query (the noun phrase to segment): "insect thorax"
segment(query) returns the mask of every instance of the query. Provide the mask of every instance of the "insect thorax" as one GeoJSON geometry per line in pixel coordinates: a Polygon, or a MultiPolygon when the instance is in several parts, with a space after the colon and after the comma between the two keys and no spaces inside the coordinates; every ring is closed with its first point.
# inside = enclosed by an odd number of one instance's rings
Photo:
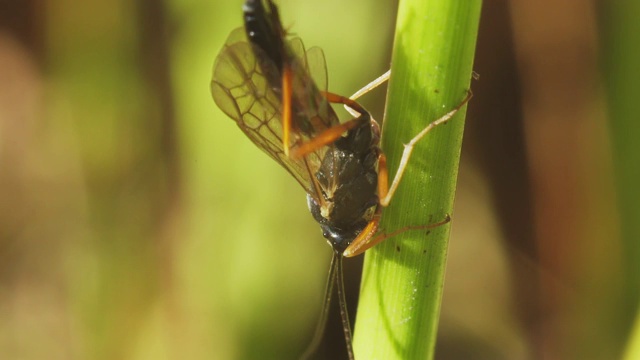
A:
{"type": "Polygon", "coordinates": [[[366,226],[372,218],[378,204],[377,185],[378,180],[377,165],[378,152],[376,136],[372,134],[370,122],[368,121],[348,132],[346,136],[336,141],[331,149],[326,152],[320,168],[315,175],[322,191],[322,199],[318,201],[312,196],[308,195],[308,206],[314,218],[320,225],[324,236],[336,250],[343,251],[357,236],[366,226]]]}

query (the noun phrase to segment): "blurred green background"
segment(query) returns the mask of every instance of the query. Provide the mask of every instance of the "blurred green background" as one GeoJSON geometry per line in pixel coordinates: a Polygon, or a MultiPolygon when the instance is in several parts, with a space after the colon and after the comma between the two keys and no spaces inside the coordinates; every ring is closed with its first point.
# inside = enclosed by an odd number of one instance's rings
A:
{"type": "MultiPolygon", "coordinates": [[[[311,338],[320,307],[330,251],[306,208],[304,192],[290,176],[261,152],[216,108],[208,90],[213,61],[230,31],[241,25],[241,1],[168,0],[54,1],[0,1],[0,359],[295,359],[311,338]]],[[[445,359],[608,359],[621,357],[635,343],[628,338],[636,315],[640,285],[640,196],[639,94],[640,70],[640,4],[631,1],[542,2],[486,1],[483,8],[475,69],[481,78],[471,84],[476,95],[469,106],[436,358],[445,359]]],[[[284,24],[309,45],[324,48],[329,70],[329,90],[350,95],[388,68],[397,3],[380,0],[279,1],[284,24]]],[[[335,322],[318,358],[344,357],[339,325],[335,322]]],[[[351,310],[354,316],[360,260],[346,260],[351,310]]],[[[383,119],[384,90],[362,99],[377,119],[383,119]]]]}

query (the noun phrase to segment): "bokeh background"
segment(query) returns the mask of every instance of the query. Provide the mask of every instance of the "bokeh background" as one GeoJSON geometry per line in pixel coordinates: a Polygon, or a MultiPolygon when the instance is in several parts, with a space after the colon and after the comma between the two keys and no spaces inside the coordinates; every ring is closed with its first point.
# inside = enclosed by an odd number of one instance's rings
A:
{"type": "MultiPolygon", "coordinates": [[[[241,1],[193,0],[90,0],[0,0],[0,359],[295,359],[309,342],[320,308],[330,251],[306,208],[304,193],[295,180],[262,153],[215,106],[208,91],[213,60],[231,30],[241,25],[241,1]]],[[[640,24],[640,7],[636,1],[526,1],[487,0],[484,4],[475,65],[480,80],[471,83],[475,94],[468,112],[436,357],[440,359],[610,359],[629,354],[640,289],[640,115],[640,24]]],[[[282,21],[309,46],[322,46],[328,62],[330,91],[348,95],[389,68],[396,1],[326,0],[321,2],[281,0],[282,21]]],[[[336,312],[318,359],[345,356],[336,312]]],[[[354,315],[361,261],[346,261],[349,302],[354,315]]],[[[384,89],[361,100],[379,120],[383,117],[384,89]]]]}

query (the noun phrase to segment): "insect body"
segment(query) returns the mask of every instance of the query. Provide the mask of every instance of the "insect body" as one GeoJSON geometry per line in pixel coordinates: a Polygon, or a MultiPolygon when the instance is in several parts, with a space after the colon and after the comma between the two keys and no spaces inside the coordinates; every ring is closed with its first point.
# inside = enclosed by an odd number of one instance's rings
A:
{"type": "MultiPolygon", "coordinates": [[[[351,330],[347,312],[342,279],[342,258],[357,255],[393,234],[378,233],[382,207],[388,205],[410,155],[412,146],[433,127],[448,120],[468,100],[470,95],[453,111],[428,126],[410,142],[393,183],[389,189],[385,155],[379,147],[380,135],[379,126],[365,109],[352,99],[326,92],[326,67],[323,52],[318,48],[305,49],[299,37],[288,39],[279,18],[278,7],[270,0],[247,0],[243,8],[245,26],[232,32],[215,62],[211,90],[215,102],[226,114],[236,121],[241,130],[259,147],[291,173],[307,192],[307,202],[312,215],[320,225],[323,234],[334,250],[321,320],[313,342],[305,355],[309,355],[317,345],[323,332],[333,287],[336,281],[343,326],[349,359],[354,357],[351,345],[351,330]],[[342,103],[357,115],[351,120],[341,123],[329,103],[342,103]]],[[[449,221],[448,215],[439,223],[413,227],[423,229],[441,225],[449,221]]]]}
{"type": "Polygon", "coordinates": [[[329,240],[334,250],[342,254],[351,243],[367,226],[374,216],[379,204],[377,193],[378,175],[377,166],[380,150],[377,145],[379,141],[379,135],[374,129],[368,117],[360,116],[358,126],[348,132],[345,137],[339,138],[325,154],[321,165],[315,175],[322,191],[322,197],[319,201],[311,195],[307,195],[309,208],[312,214],[321,227],[324,237],[329,240]]]}

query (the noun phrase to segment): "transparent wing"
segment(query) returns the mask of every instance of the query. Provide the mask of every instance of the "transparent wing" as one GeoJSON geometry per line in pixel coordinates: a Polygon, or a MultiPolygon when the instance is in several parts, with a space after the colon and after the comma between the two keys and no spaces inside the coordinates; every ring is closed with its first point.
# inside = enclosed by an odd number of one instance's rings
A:
{"type": "MultiPolygon", "coordinates": [[[[247,42],[242,28],[233,31],[215,62],[211,89],[214,100],[221,110],[234,119],[242,131],[260,148],[280,164],[314,197],[319,198],[316,182],[314,177],[328,147],[324,147],[304,157],[296,159],[285,156],[282,141],[282,118],[281,89],[268,81],[268,77],[278,73],[277,66],[261,55],[260,51],[247,42]]],[[[303,57],[299,58],[292,52],[291,64],[293,72],[292,121],[295,128],[294,139],[296,143],[305,142],[338,119],[335,114],[318,89],[309,72],[307,56],[300,41],[303,57]]],[[[293,44],[292,48],[299,45],[293,44]]],[[[326,76],[326,66],[324,70],[326,76]]]]}
{"type": "Polygon", "coordinates": [[[328,90],[328,77],[325,57],[322,49],[316,46],[309,49],[305,54],[310,76],[312,77],[314,83],[317,85],[318,89],[324,90],[328,90]]]}
{"type": "Polygon", "coordinates": [[[327,90],[327,72],[326,63],[323,51],[318,47],[313,47],[306,51],[300,38],[293,38],[287,43],[291,52],[291,57],[290,65],[294,74],[293,84],[294,90],[294,109],[296,101],[306,104],[302,107],[297,124],[302,132],[318,134],[327,129],[339,124],[339,120],[335,113],[321,92],[327,90]]]}

